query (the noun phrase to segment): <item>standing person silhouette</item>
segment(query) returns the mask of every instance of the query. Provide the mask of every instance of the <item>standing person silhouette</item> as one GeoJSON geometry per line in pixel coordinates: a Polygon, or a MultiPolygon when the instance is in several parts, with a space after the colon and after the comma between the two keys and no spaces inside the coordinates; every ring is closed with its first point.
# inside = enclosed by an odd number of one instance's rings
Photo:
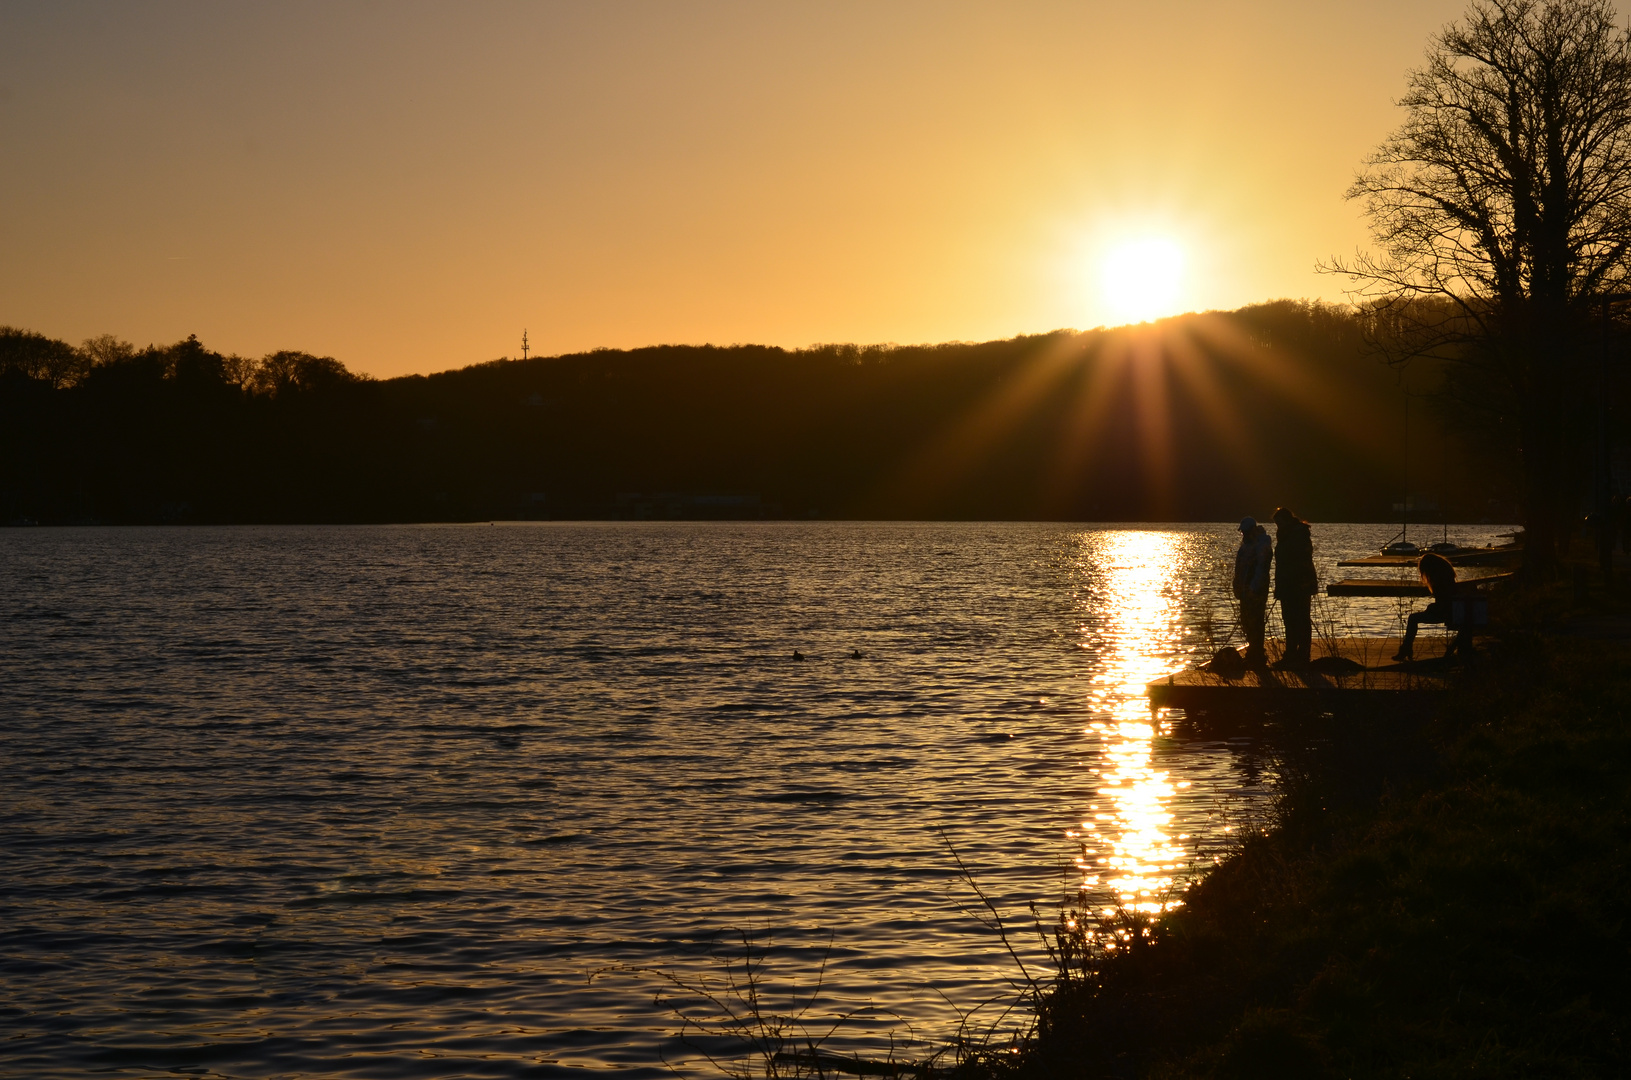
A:
{"type": "Polygon", "coordinates": [[[1310,525],[1285,507],[1276,508],[1272,519],[1276,526],[1276,542],[1274,556],[1274,595],[1279,603],[1285,631],[1286,653],[1276,666],[1289,669],[1307,666],[1311,660],[1312,634],[1311,601],[1318,588],[1318,577],[1314,566],[1310,525]]]}
{"type": "MultiPolygon", "coordinates": [[[[1445,558],[1433,553],[1427,553],[1418,560],[1418,570],[1421,580],[1427,585],[1433,600],[1425,610],[1410,614],[1407,623],[1406,632],[1398,651],[1393,658],[1396,662],[1413,660],[1413,645],[1420,623],[1446,623],[1450,617],[1452,599],[1455,589],[1455,569],[1445,558]]],[[[1452,643],[1447,656],[1465,650],[1469,632],[1463,628],[1452,643]]]]}
{"type": "Polygon", "coordinates": [[[1233,580],[1233,592],[1240,604],[1242,629],[1247,641],[1247,649],[1243,658],[1248,664],[1261,665],[1267,661],[1264,645],[1266,613],[1273,548],[1267,533],[1250,515],[1241,520],[1238,530],[1243,537],[1236,553],[1233,580]]]}

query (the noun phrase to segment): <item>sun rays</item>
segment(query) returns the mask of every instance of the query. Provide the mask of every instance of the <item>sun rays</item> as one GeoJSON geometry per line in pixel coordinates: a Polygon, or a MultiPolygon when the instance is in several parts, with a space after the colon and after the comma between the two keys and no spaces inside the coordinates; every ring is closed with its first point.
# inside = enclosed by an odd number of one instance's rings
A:
{"type": "Polygon", "coordinates": [[[1255,336],[1236,316],[1207,314],[1186,316],[1112,330],[1048,335],[950,422],[924,439],[877,491],[886,498],[908,500],[922,513],[944,512],[958,489],[990,462],[1029,445],[1036,468],[1022,480],[1032,486],[1026,503],[1065,517],[1096,519],[1102,490],[1104,514],[1161,519],[1191,501],[1203,477],[1184,472],[1182,462],[1200,459],[1217,474],[1262,478],[1277,460],[1271,452],[1274,433],[1253,425],[1247,417],[1267,399],[1287,404],[1345,444],[1362,450],[1370,441],[1364,414],[1282,348],[1255,336]]]}

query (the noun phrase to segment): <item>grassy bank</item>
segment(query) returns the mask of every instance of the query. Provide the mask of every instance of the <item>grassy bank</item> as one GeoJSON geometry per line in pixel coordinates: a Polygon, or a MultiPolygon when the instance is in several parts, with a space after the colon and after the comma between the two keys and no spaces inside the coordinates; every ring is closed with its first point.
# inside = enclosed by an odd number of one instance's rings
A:
{"type": "Polygon", "coordinates": [[[1038,1036],[1023,1054],[984,1059],[981,1070],[1019,1076],[1281,1077],[1616,1076],[1631,1073],[1626,1031],[1631,1010],[1631,864],[1631,622],[1620,622],[1618,602],[1600,591],[1583,600],[1564,586],[1504,600],[1507,617],[1465,672],[1461,685],[1428,715],[1337,717],[1279,739],[1285,784],[1276,827],[1245,842],[1240,851],[1187,895],[1183,906],[1107,953],[1093,953],[1047,997],[1038,1036]]]}

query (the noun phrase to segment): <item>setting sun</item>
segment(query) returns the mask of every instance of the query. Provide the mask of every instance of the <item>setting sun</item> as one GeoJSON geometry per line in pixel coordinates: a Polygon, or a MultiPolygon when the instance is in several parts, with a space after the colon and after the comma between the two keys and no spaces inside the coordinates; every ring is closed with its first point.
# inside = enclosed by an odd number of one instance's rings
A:
{"type": "Polygon", "coordinates": [[[1142,322],[1177,313],[1186,260],[1183,248],[1173,240],[1162,237],[1144,237],[1124,241],[1110,248],[1105,255],[1100,266],[1102,300],[1109,315],[1117,322],[1142,322]]]}

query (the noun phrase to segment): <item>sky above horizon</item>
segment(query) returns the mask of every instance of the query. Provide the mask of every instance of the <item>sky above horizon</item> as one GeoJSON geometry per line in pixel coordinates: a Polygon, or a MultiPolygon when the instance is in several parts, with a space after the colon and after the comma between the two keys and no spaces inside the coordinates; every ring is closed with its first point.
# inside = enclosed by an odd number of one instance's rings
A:
{"type": "Polygon", "coordinates": [[[1361,214],[1342,195],[1366,155],[1401,119],[1395,101],[1431,34],[1464,13],[1463,0],[1172,2],[1129,11],[1123,3],[344,3],[99,5],[2,1],[0,11],[0,322],[74,341],[102,333],[161,345],[193,334],[220,352],[311,351],[380,377],[450,368],[519,353],[524,328],[534,355],[666,343],[918,342],[980,340],[1287,297],[1341,300],[1347,283],[1314,267],[1368,242],[1361,214]]]}

